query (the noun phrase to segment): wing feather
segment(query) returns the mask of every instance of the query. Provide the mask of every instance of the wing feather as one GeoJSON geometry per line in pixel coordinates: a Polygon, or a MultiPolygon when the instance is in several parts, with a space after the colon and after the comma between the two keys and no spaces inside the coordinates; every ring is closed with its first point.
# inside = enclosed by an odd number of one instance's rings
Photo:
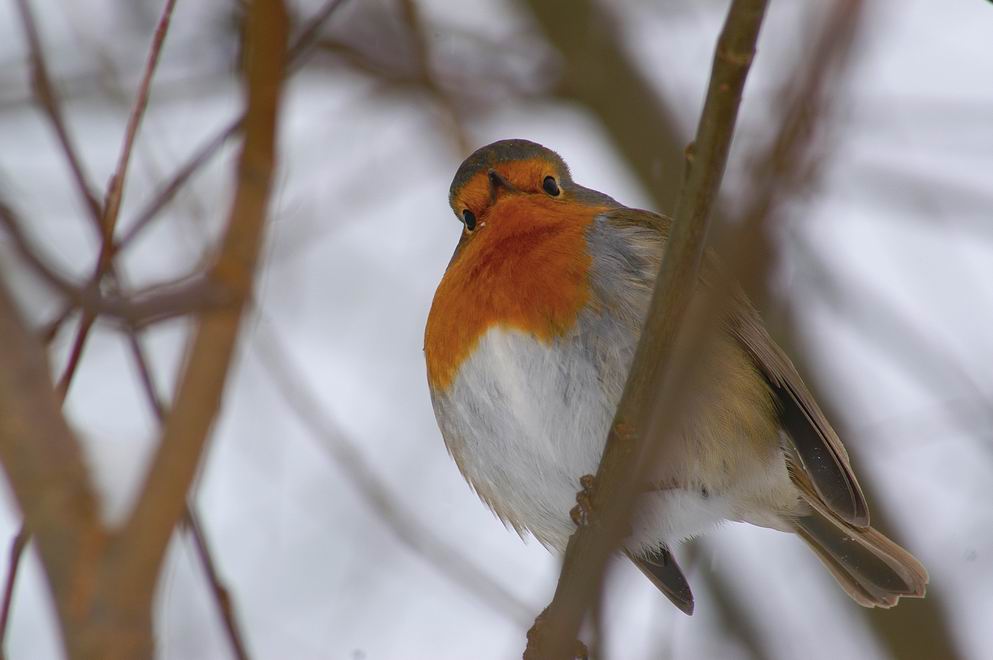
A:
{"type": "MultiPolygon", "coordinates": [[[[729,329],[745,349],[768,382],[777,400],[780,412],[780,422],[800,462],[799,468],[807,475],[816,494],[826,507],[847,523],[859,528],[869,526],[869,516],[866,501],[851,467],[847,451],[801,378],[791,360],[769,335],[757,312],[740,288],[736,288],[732,295],[729,329]]],[[[655,229],[663,242],[667,240],[671,224],[671,219],[652,212],[634,209],[620,209],[607,213],[613,223],[643,226],[655,229]]],[[[705,284],[719,281],[721,266],[715,254],[708,250],[704,260],[702,280],[705,284]]]]}

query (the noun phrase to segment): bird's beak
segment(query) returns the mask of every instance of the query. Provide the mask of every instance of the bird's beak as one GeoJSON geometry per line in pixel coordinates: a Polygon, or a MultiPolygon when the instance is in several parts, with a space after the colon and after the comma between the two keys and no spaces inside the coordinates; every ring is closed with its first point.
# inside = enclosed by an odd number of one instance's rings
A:
{"type": "Polygon", "coordinates": [[[517,190],[506,178],[494,169],[490,169],[488,172],[488,176],[490,184],[491,194],[491,199],[495,201],[498,194],[502,189],[505,192],[516,192],[517,190]]]}

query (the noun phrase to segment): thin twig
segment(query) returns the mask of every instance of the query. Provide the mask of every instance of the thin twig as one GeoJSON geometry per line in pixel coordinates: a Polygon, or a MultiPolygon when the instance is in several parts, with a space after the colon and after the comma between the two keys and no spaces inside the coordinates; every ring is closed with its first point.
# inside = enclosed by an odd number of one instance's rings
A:
{"type": "Polygon", "coordinates": [[[184,517],[185,528],[189,531],[194,543],[194,547],[199,558],[216,604],[221,615],[233,656],[238,660],[248,660],[249,656],[242,632],[235,615],[233,601],[227,588],[224,584],[216,567],[211,550],[201,523],[192,503],[188,503],[184,517]]]}
{"type": "Polygon", "coordinates": [[[120,321],[133,328],[141,327],[186,314],[225,307],[231,300],[230,293],[219,284],[211,281],[199,272],[172,281],[154,285],[126,295],[106,294],[93,282],[82,288],[50,266],[31,244],[23,230],[17,215],[4,200],[0,198],[0,226],[4,227],[14,248],[40,278],[66,298],[72,306],[99,316],[106,316],[120,321]]]}
{"type": "Polygon", "coordinates": [[[26,525],[22,523],[21,527],[11,543],[10,554],[6,579],[3,593],[2,610],[0,610],[0,658],[6,657],[5,647],[6,643],[6,637],[12,609],[13,596],[21,558],[31,536],[26,525]]]}
{"type": "Polygon", "coordinates": [[[716,198],[726,163],[743,88],[766,7],[766,0],[734,0],[716,47],[712,74],[692,156],[688,161],[671,231],[644,328],[596,476],[593,499],[596,523],[579,527],[569,540],[556,592],[544,615],[544,634],[531,637],[525,657],[568,658],[589,605],[599,591],[607,561],[621,538],[632,513],[639,488],[634,476],[645,451],[656,396],[671,370],[680,324],[696,286],[712,206],[716,198]]]}
{"type": "Polygon", "coordinates": [[[144,71],[126,127],[124,138],[116,169],[110,180],[105,200],[102,222],[104,233],[104,239],[101,251],[100,264],[103,265],[110,257],[114,230],[121,205],[127,172],[137,133],[147,105],[151,83],[169,27],[176,0],[165,0],[162,13],[155,28],[148,54],[144,71]]]}
{"type": "MultiPolygon", "coordinates": [[[[114,250],[114,234],[121,204],[128,167],[139,127],[146,107],[151,84],[169,26],[176,0],[165,0],[163,10],[153,35],[144,72],[127,123],[117,167],[109,182],[101,222],[102,235],[100,251],[91,281],[99,282],[112,265],[114,250]]],[[[67,364],[56,387],[63,400],[67,394],[73,378],[77,371],[88,336],[96,317],[92,309],[83,311],[67,364]]]]}
{"type": "MultiPolygon", "coordinates": [[[[188,499],[183,519],[184,527],[192,538],[195,551],[202,567],[212,595],[221,617],[233,655],[238,660],[248,660],[249,656],[244,635],[236,617],[233,600],[228,589],[221,578],[215,562],[199,516],[191,499],[188,499]]],[[[128,334],[132,357],[138,368],[142,386],[148,402],[161,425],[168,415],[154,382],[154,377],[137,333],[129,332],[128,334]]]]}
{"type": "Polygon", "coordinates": [[[100,205],[93,193],[82,163],[69,135],[61,110],[57,95],[48,73],[39,36],[33,14],[28,0],[17,0],[24,32],[27,38],[32,66],[32,82],[36,96],[41,103],[57,136],[72,171],[79,192],[85,203],[91,219],[99,235],[102,235],[101,222],[102,213],[100,205]]]}
{"type": "MultiPolygon", "coordinates": [[[[115,244],[113,252],[115,254],[126,248],[141,234],[170,202],[191,177],[216,155],[229,139],[242,130],[246,115],[242,114],[227,124],[208,140],[175,172],[170,180],[138,214],[136,219],[123,233],[121,237],[115,244]]],[[[299,70],[324,23],[346,0],[329,0],[308,21],[287,52],[287,71],[292,74],[299,70]]]]}
{"type": "Polygon", "coordinates": [[[56,390],[60,400],[64,402],[67,396],[69,388],[81,362],[83,350],[90,331],[96,318],[95,312],[90,308],[85,308],[82,313],[66,364],[56,386],[56,390]]]}

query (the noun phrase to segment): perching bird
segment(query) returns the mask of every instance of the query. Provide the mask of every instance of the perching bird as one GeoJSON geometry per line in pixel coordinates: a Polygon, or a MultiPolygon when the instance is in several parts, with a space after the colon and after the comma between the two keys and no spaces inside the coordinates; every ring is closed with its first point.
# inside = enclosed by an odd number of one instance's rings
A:
{"type": "MultiPolygon", "coordinates": [[[[435,295],[427,323],[424,348],[433,407],[447,448],[470,485],[499,518],[521,532],[527,530],[546,546],[562,551],[575,527],[570,516],[582,476],[596,472],[634,354],[670,228],[670,220],[652,212],[625,207],[608,196],[576,184],[559,154],[527,140],[503,140],[478,149],[461,164],[451,184],[449,202],[462,224],[462,235],[435,295]]],[[[799,534],[856,602],[866,607],[892,607],[902,596],[923,597],[928,579],[926,570],[911,554],[869,526],[869,511],[844,447],[784,352],[770,337],[750,304],[740,292],[698,372],[703,373],[685,429],[643,490],[624,551],[680,609],[692,613],[693,596],[668,547],[731,519],[799,534]]]]}

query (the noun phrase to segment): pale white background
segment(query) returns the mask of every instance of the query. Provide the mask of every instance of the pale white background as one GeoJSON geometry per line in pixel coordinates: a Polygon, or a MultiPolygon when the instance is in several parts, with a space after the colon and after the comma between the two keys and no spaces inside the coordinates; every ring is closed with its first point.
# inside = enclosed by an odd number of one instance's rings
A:
{"type": "MultiPolygon", "coordinates": [[[[524,639],[522,625],[461,588],[404,546],[354,490],[340,466],[284,403],[257,354],[269,334],[277,335],[314,394],[412,518],[452,545],[537,613],[548,603],[557,577],[557,558],[504,528],[471,493],[445,452],[430,409],[421,352],[423,327],[432,295],[458,237],[459,225],[447,205],[448,184],[462,157],[428,100],[381,98],[370,81],[341,70],[307,70],[289,84],[280,136],[281,162],[257,313],[249,322],[198,488],[197,502],[255,658],[518,658],[524,639]]],[[[820,188],[790,211],[775,288],[793,309],[816,375],[858,443],[858,472],[882,494],[903,542],[926,563],[964,649],[974,658],[990,657],[993,613],[993,433],[990,428],[993,348],[993,6],[981,0],[872,2],[848,93],[840,101],[835,157],[820,188]],[[934,354],[928,359],[905,351],[900,338],[909,332],[926,338],[934,354]],[[824,295],[826,285],[839,287],[840,302],[824,295]],[[889,309],[898,311],[898,327],[888,327],[889,309]]],[[[735,587],[778,658],[884,658],[853,606],[798,541],[775,532],[730,524],[713,534],[691,572],[718,571],[735,587]]],[[[24,46],[12,2],[3,2],[0,16],[0,191],[18,206],[46,254],[68,272],[90,271],[97,250],[52,134],[25,99],[24,46]]],[[[162,178],[240,107],[236,89],[212,39],[221,9],[180,0],[125,198],[124,225],[162,178]]],[[[124,98],[115,100],[112,86],[86,85],[65,105],[71,128],[96,184],[103,187],[116,158],[149,27],[110,0],[35,1],[52,68],[59,79],[76,80],[99,60],[120,78],[124,98]]],[[[113,520],[126,511],[157,436],[122,338],[110,328],[98,325],[66,406],[113,520]]],[[[631,52],[657,87],[675,102],[687,138],[695,124],[726,2],[614,3],[631,52]]],[[[505,137],[526,137],[557,149],[570,164],[576,180],[636,207],[651,204],[592,116],[560,102],[497,100],[465,121],[473,147],[505,137]]],[[[618,564],[609,587],[608,616],[610,657],[740,658],[744,652],[716,629],[713,605],[700,595],[692,619],[679,613],[629,566],[618,564]]],[[[198,264],[228,207],[232,150],[203,173],[124,260],[129,283],[152,282],[198,264]]],[[[227,644],[189,543],[181,534],[173,544],[157,605],[161,658],[228,658],[227,644]]],[[[742,130],[728,174],[731,190],[743,180],[747,151],[764,133],[777,83],[800,54],[806,37],[797,2],[773,1],[743,105],[742,130]]],[[[7,648],[13,659],[60,657],[38,562],[29,554],[18,587],[7,648]]],[[[422,2],[428,20],[500,37],[532,28],[512,3],[422,2]]],[[[0,234],[0,265],[34,321],[47,321],[60,305],[14,259],[0,234]]],[[[170,389],[188,328],[179,321],[146,335],[162,389],[170,389]]],[[[0,510],[0,543],[16,534],[19,518],[7,489],[0,510]]],[[[439,59],[456,50],[439,28],[431,45],[439,59]]],[[[58,371],[72,333],[63,331],[52,353],[58,371]]],[[[360,0],[352,0],[329,24],[344,25],[360,0]]]]}

